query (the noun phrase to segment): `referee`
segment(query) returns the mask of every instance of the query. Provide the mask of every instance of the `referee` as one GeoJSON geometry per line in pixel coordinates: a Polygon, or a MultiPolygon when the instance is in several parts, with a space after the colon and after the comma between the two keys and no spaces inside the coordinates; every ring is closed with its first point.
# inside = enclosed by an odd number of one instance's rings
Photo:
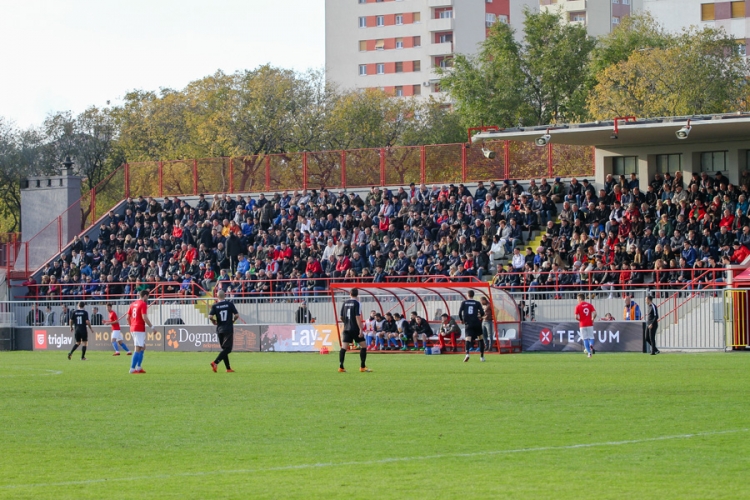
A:
{"type": "Polygon", "coordinates": [[[484,309],[480,303],[474,299],[474,290],[468,291],[468,299],[462,302],[459,312],[459,318],[465,326],[465,346],[466,354],[464,362],[468,362],[470,358],[470,349],[477,340],[479,345],[481,355],[480,360],[485,361],[484,355],[485,349],[482,337],[482,322],[485,315],[484,309]]]}
{"type": "Polygon", "coordinates": [[[360,348],[360,357],[361,363],[360,372],[372,372],[366,365],[367,348],[364,336],[360,329],[363,325],[363,321],[361,311],[361,305],[358,300],[358,288],[353,288],[350,292],[350,298],[343,303],[340,314],[340,318],[343,323],[344,328],[341,348],[339,353],[340,365],[338,372],[345,373],[344,362],[346,353],[352,343],[358,343],[360,348]]]}
{"type": "Polygon", "coordinates": [[[655,340],[658,327],[658,322],[659,316],[657,307],[653,302],[653,297],[649,294],[646,298],[646,318],[647,340],[651,346],[651,355],[659,354],[660,352],[656,346],[655,340]]]}
{"type": "Polygon", "coordinates": [[[78,307],[70,316],[70,331],[74,331],[75,343],[68,355],[69,361],[72,357],[72,355],[80,345],[82,350],[81,359],[83,361],[88,360],[85,356],[87,348],[88,338],[88,331],[91,331],[92,335],[94,333],[90,323],[88,313],[84,308],[84,302],[79,302],[78,307]]]}
{"type": "Polygon", "coordinates": [[[211,362],[211,368],[216,373],[218,365],[223,359],[227,373],[233,373],[234,371],[230,366],[228,355],[232,352],[233,346],[233,324],[239,317],[238,311],[233,303],[225,299],[225,295],[224,291],[219,291],[217,295],[219,302],[216,302],[212,307],[209,314],[209,318],[213,324],[217,326],[217,334],[222,350],[217,357],[215,361],[211,362]]]}

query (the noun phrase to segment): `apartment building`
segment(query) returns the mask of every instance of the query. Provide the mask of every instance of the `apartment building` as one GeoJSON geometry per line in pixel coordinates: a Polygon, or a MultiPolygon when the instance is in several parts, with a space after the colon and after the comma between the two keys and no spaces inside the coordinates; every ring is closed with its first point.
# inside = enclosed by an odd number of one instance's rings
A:
{"type": "Polygon", "coordinates": [[[667,30],[676,32],[688,26],[711,26],[721,28],[738,40],[739,50],[746,55],[746,48],[750,40],[750,0],[732,1],[692,0],[643,0],[645,9],[649,10],[657,21],[665,26],[667,30]]]}
{"type": "Polygon", "coordinates": [[[517,37],[522,37],[523,9],[539,10],[538,0],[326,0],[326,79],[345,89],[379,88],[396,96],[428,96],[441,94],[436,68],[449,67],[454,54],[475,54],[481,42],[485,40],[490,26],[497,22],[510,23],[517,32],[517,37]]]}
{"type": "Polygon", "coordinates": [[[588,33],[593,36],[600,36],[610,33],[620,22],[623,18],[642,9],[644,0],[539,0],[541,11],[560,12],[564,22],[579,24],[586,26],[588,33]]]}

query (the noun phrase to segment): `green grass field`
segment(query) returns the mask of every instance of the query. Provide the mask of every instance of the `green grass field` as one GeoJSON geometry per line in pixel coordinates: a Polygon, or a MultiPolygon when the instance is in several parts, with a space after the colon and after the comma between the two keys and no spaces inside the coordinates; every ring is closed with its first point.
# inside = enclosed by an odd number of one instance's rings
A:
{"type": "Polygon", "coordinates": [[[28,499],[177,498],[181,499],[316,498],[749,498],[750,426],[749,356],[742,354],[667,354],[654,357],[636,354],[598,354],[590,360],[582,354],[492,355],[481,365],[476,356],[466,365],[460,356],[373,355],[367,360],[374,373],[358,373],[358,356],[347,356],[348,374],[337,374],[337,356],[312,354],[233,354],[234,374],[210,372],[211,353],[147,353],[144,365],[147,375],[128,375],[129,357],[112,358],[108,353],[90,352],[88,362],[68,361],[61,352],[0,352],[0,498],[28,499]]]}

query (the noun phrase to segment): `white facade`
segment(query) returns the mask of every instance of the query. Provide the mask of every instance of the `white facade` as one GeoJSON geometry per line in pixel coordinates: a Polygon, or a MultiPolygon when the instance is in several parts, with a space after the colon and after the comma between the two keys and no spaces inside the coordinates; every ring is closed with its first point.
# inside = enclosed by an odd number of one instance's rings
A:
{"type": "Polygon", "coordinates": [[[523,36],[523,8],[538,12],[538,0],[326,0],[326,80],[344,89],[379,88],[399,96],[442,96],[435,67],[448,65],[451,57],[456,54],[474,55],[485,38],[488,26],[495,22],[509,22],[516,31],[519,39],[523,36]]]}
{"type": "Polygon", "coordinates": [[[540,7],[541,11],[557,12],[561,13],[564,22],[585,25],[590,36],[600,36],[610,33],[619,23],[625,17],[642,9],[644,0],[540,0],[540,7]]]}
{"type": "Polygon", "coordinates": [[[644,9],[648,10],[659,23],[665,26],[668,31],[677,32],[690,26],[702,27],[707,26],[722,28],[730,35],[746,44],[750,41],[750,1],[741,1],[737,2],[727,1],[718,2],[713,0],[644,0],[644,9]],[[744,4],[744,10],[740,7],[744,4]]]}

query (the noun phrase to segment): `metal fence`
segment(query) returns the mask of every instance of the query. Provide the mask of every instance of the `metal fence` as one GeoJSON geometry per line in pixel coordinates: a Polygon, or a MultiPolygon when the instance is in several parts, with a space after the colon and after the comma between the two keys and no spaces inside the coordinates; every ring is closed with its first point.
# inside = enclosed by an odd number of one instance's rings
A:
{"type": "MultiPolygon", "coordinates": [[[[745,349],[749,343],[747,328],[750,309],[749,290],[712,290],[708,291],[690,291],[662,292],[655,299],[660,315],[657,345],[660,350],[723,350],[731,348],[745,349]]],[[[59,327],[64,304],[71,309],[75,308],[75,302],[41,302],[0,302],[0,328],[50,325],[59,327]],[[34,306],[38,307],[43,316],[34,315],[34,306]],[[53,321],[49,321],[49,313],[53,313],[53,321]]],[[[513,295],[527,321],[563,322],[573,320],[577,292],[572,291],[554,295],[547,293],[517,293],[513,295]]],[[[182,324],[191,325],[209,325],[208,312],[214,298],[193,298],[189,299],[158,299],[150,302],[149,316],[154,325],[163,326],[182,324]]],[[[301,301],[296,296],[279,296],[272,298],[244,298],[235,300],[243,324],[282,324],[295,323],[295,316],[301,301]]],[[[601,320],[609,313],[616,320],[623,320],[624,302],[620,295],[610,299],[607,292],[589,292],[586,297],[596,308],[601,320]]],[[[334,324],[335,318],[331,298],[327,294],[306,298],[307,305],[316,322],[322,324],[334,324]]],[[[86,308],[92,316],[96,307],[106,320],[104,301],[86,301],[86,308]]],[[[646,290],[631,291],[632,298],[645,314],[645,302],[646,290]]],[[[113,301],[115,311],[120,315],[124,315],[131,300],[113,301]]],[[[366,310],[371,304],[363,304],[366,310]]]]}

